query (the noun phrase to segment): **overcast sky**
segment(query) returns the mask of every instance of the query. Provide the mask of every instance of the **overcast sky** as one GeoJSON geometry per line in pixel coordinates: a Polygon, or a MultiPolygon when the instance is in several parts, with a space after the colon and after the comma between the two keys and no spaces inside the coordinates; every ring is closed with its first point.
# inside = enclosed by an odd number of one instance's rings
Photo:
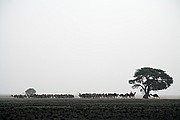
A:
{"type": "Polygon", "coordinates": [[[37,93],[73,93],[77,94],[80,92],[114,92],[123,93],[132,91],[131,86],[127,81],[132,78],[136,69],[143,67],[150,67],[164,69],[168,74],[174,78],[174,84],[165,91],[159,91],[159,94],[168,95],[180,95],[180,8],[180,4],[179,0],[0,0],[0,94],[20,94],[30,87],[36,88],[37,93]]]}

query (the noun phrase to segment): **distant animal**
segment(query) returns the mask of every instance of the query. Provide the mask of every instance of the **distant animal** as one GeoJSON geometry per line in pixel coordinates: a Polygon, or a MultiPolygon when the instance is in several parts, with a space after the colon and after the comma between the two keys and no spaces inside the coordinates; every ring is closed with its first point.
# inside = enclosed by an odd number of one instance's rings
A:
{"type": "Polygon", "coordinates": [[[151,94],[149,95],[155,98],[161,98],[156,94],[151,94]]]}
{"type": "Polygon", "coordinates": [[[136,93],[137,92],[132,93],[132,90],[129,95],[130,98],[134,98],[136,93]]]}
{"type": "Polygon", "coordinates": [[[124,94],[124,97],[127,98],[129,97],[130,99],[130,95],[131,94],[128,93],[124,94]]]}
{"type": "Polygon", "coordinates": [[[133,98],[135,96],[136,92],[135,93],[129,92],[131,93],[120,94],[118,95],[122,98],[133,98]]]}
{"type": "Polygon", "coordinates": [[[118,95],[122,98],[126,98],[130,95],[127,93],[125,94],[120,94],[118,95]]]}
{"type": "Polygon", "coordinates": [[[120,97],[124,97],[124,94],[119,94],[120,97]]]}

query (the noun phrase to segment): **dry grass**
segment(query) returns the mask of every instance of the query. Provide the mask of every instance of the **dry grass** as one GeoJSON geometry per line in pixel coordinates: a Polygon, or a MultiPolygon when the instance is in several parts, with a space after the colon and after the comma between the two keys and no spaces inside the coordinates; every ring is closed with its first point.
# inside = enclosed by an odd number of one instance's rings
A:
{"type": "Polygon", "coordinates": [[[78,119],[87,120],[107,119],[112,120],[136,120],[145,119],[150,120],[156,119],[171,120],[169,119],[176,120],[180,120],[180,100],[176,99],[170,99],[172,100],[164,99],[153,99],[149,100],[139,99],[0,99],[0,120],[13,119],[38,120],[42,119],[63,120],[80,120],[78,119]]]}

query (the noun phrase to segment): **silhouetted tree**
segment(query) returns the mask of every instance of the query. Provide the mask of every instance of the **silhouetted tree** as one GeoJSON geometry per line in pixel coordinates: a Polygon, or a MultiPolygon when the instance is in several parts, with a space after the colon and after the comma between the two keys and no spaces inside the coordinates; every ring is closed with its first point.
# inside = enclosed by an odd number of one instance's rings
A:
{"type": "Polygon", "coordinates": [[[28,97],[29,97],[35,94],[36,92],[37,91],[33,88],[28,88],[25,92],[28,97]]]}
{"type": "Polygon", "coordinates": [[[129,79],[129,84],[130,84],[134,85],[132,87],[133,89],[138,88],[140,88],[140,91],[144,91],[145,95],[144,93],[143,99],[144,98],[148,99],[150,91],[153,91],[167,89],[173,82],[173,78],[171,77],[162,70],[160,69],[156,69],[148,67],[143,67],[145,68],[138,69],[135,73],[133,77],[136,79],[130,80],[129,79]]]}

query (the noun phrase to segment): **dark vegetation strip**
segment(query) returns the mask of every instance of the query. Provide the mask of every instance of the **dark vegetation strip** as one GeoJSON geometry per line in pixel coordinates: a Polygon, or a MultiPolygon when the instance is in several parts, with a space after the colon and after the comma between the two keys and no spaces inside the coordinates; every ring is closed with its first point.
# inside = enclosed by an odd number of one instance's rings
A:
{"type": "Polygon", "coordinates": [[[77,119],[77,120],[81,119],[85,120],[100,119],[108,119],[115,120],[120,119],[118,120],[125,119],[155,119],[174,120],[179,120],[180,118],[180,100],[171,100],[155,99],[151,100],[137,99],[0,99],[0,120],[11,119],[55,119],[64,120],[68,119],[70,120],[77,119]]]}

